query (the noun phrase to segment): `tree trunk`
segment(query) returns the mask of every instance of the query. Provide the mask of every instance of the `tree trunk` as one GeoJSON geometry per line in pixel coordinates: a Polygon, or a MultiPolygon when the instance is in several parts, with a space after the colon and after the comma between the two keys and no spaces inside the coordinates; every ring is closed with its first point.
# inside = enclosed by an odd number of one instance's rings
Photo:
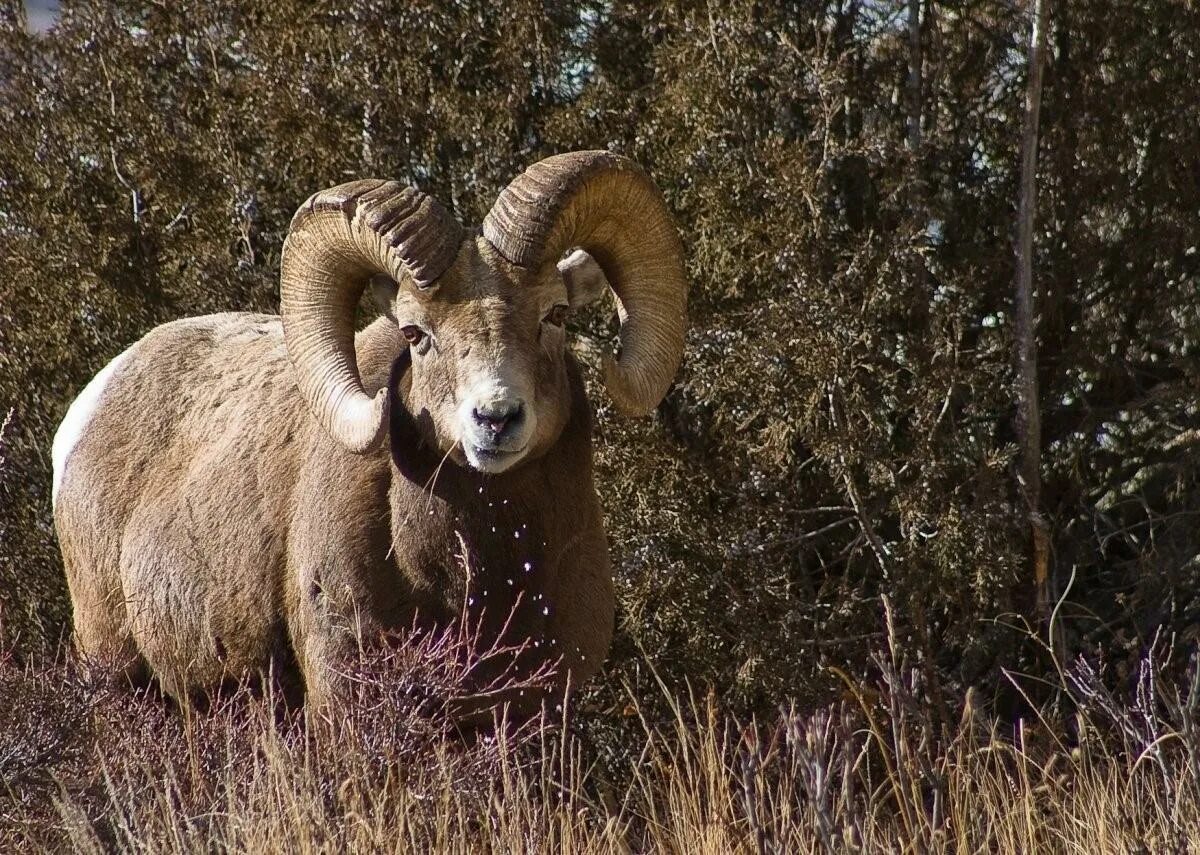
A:
{"type": "Polygon", "coordinates": [[[1039,118],[1043,68],[1050,0],[1033,0],[1033,19],[1028,58],[1028,74],[1022,140],[1016,251],[1016,346],[1018,407],[1017,426],[1020,448],[1019,475],[1031,532],[1031,547],[1037,615],[1039,622],[1045,627],[1049,621],[1052,585],[1049,563],[1049,535],[1047,522],[1041,511],[1041,430],[1037,368],[1038,360],[1032,267],[1033,233],[1036,205],[1036,177],[1039,118]]]}
{"type": "Polygon", "coordinates": [[[929,249],[929,214],[926,204],[927,197],[924,168],[922,160],[923,76],[922,26],[921,13],[922,0],[907,0],[908,62],[906,125],[906,146],[910,154],[911,176],[908,187],[910,209],[913,213],[917,230],[917,247],[914,283],[916,291],[915,312],[910,318],[914,328],[922,328],[928,321],[928,308],[926,254],[929,249]]]}
{"type": "Polygon", "coordinates": [[[921,0],[908,0],[908,43],[909,51],[908,86],[907,147],[914,157],[918,154],[921,142],[922,66],[921,26],[921,0]]]}

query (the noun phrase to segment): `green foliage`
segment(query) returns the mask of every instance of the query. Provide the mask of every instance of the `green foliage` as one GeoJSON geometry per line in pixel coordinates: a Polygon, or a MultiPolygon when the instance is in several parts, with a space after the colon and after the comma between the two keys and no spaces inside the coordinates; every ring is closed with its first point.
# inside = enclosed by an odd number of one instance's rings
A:
{"type": "MultiPolygon", "coordinates": [[[[197,312],[275,308],[279,249],[292,211],[314,190],[357,176],[399,177],[434,192],[467,222],[478,222],[500,188],[531,160],[569,148],[608,147],[641,160],[664,190],[682,228],[690,265],[692,324],[683,376],[653,421],[620,421],[601,405],[596,449],[624,616],[610,670],[637,684],[641,647],[667,680],[709,679],[752,708],[830,691],[827,666],[865,670],[885,594],[895,606],[898,635],[940,681],[978,683],[1016,656],[1019,635],[1002,629],[1012,611],[1028,611],[1031,591],[1021,496],[1014,469],[1011,315],[1012,250],[1027,22],[1019,8],[993,4],[925,3],[920,147],[906,147],[906,3],[712,1],[655,7],[622,2],[232,2],[158,4],[69,1],[55,30],[32,37],[11,12],[0,29],[0,412],[16,408],[0,490],[0,609],[27,642],[58,635],[70,619],[49,515],[49,440],[70,399],[105,362],[156,323],[197,312]]],[[[1054,19],[1043,109],[1035,272],[1039,293],[1046,507],[1060,579],[1075,578],[1061,613],[1067,643],[1137,650],[1147,626],[1194,627],[1200,503],[1196,469],[1200,254],[1196,246],[1200,104],[1189,94],[1200,74],[1200,10],[1140,1],[1115,10],[1105,4],[1062,4],[1054,19]]],[[[580,321],[581,333],[609,340],[606,317],[580,321]]]]}

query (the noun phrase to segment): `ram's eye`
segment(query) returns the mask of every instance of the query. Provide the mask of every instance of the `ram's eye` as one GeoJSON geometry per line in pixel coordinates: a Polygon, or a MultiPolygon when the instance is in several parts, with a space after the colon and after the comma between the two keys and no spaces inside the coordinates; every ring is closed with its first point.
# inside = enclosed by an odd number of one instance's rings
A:
{"type": "Polygon", "coordinates": [[[414,325],[407,325],[400,328],[401,333],[409,345],[416,345],[424,338],[425,334],[423,330],[414,325]]]}
{"type": "Polygon", "coordinates": [[[564,304],[560,304],[553,307],[545,317],[543,321],[560,328],[565,323],[569,314],[569,306],[564,304]]]}

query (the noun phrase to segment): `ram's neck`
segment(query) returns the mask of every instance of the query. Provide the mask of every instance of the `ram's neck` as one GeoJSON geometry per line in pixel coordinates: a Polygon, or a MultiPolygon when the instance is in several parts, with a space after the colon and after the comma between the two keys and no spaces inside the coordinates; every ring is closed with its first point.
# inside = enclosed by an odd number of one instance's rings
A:
{"type": "Polygon", "coordinates": [[[425,604],[425,611],[441,617],[480,611],[485,625],[498,629],[516,609],[510,628],[515,637],[537,638],[553,605],[544,597],[559,569],[559,558],[572,540],[600,525],[592,476],[590,411],[577,365],[568,366],[573,398],[571,419],[548,453],[499,475],[486,475],[459,465],[423,445],[411,415],[400,406],[393,409],[391,428],[393,481],[390,491],[393,555],[425,604]]]}

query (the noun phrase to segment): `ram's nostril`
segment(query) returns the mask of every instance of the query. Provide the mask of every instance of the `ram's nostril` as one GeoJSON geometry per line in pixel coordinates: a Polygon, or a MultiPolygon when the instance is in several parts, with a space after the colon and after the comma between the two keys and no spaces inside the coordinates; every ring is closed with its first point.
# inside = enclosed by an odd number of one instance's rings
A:
{"type": "Polygon", "coordinates": [[[507,426],[508,418],[506,415],[486,415],[482,414],[477,411],[475,415],[478,422],[487,429],[495,433],[499,433],[507,426]]]}
{"type": "Polygon", "coordinates": [[[515,402],[483,407],[477,407],[473,409],[472,414],[477,424],[498,438],[508,427],[517,423],[521,420],[524,412],[523,403],[515,402]]]}

